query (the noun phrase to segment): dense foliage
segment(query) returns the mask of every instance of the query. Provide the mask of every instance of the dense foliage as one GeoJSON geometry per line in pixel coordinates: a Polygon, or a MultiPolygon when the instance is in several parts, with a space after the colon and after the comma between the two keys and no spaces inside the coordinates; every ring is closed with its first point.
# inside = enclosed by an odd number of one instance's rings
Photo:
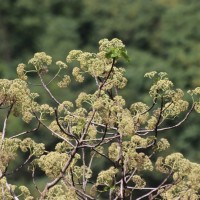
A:
{"type": "Polygon", "coordinates": [[[200,183],[200,164],[191,162],[178,152],[168,153],[167,149],[171,146],[165,135],[166,131],[170,131],[177,128],[185,122],[193,111],[200,114],[200,86],[190,90],[186,94],[191,97],[189,102],[185,99],[183,90],[176,88],[165,72],[152,71],[145,74],[145,78],[150,79],[151,83],[148,94],[151,99],[151,105],[144,102],[137,102],[130,96],[131,105],[127,106],[125,99],[119,93],[127,85],[127,80],[124,75],[126,68],[121,67],[120,60],[129,60],[125,46],[121,40],[115,38],[111,40],[105,39],[100,40],[98,53],[94,53],[78,50],[71,50],[66,58],[66,62],[58,61],[52,63],[52,57],[43,52],[37,53],[29,60],[27,65],[22,63],[17,66],[18,79],[0,79],[0,105],[4,120],[2,126],[0,145],[0,199],[24,199],[29,200],[37,198],[26,185],[11,185],[8,176],[17,175],[21,168],[27,168],[31,173],[29,174],[37,191],[38,199],[60,200],[69,199],[137,199],[153,199],[160,198],[169,200],[174,199],[199,199],[200,183]],[[57,83],[56,89],[60,94],[66,92],[72,81],[81,84],[89,79],[93,85],[94,90],[89,93],[82,90],[73,102],[68,99],[61,100],[49,89],[49,85],[57,83]],[[9,133],[8,128],[13,116],[22,119],[30,128],[19,133],[9,133]],[[50,150],[45,145],[47,138],[43,135],[39,137],[39,141],[35,141],[32,136],[39,130],[46,129],[45,134],[56,141],[50,150]],[[32,91],[32,87],[36,88],[39,86],[48,93],[48,101],[43,103],[38,102],[40,95],[32,91]],[[44,173],[48,178],[43,186],[38,186],[35,178],[38,173],[44,173]],[[10,169],[10,164],[19,158],[19,154],[24,154],[26,158],[20,166],[10,169]],[[159,183],[155,185],[149,178],[149,174],[158,174],[161,178],[159,183]],[[47,81],[50,70],[57,71],[51,79],[47,81]],[[77,64],[70,70],[69,63],[77,64]],[[107,163],[97,167],[96,163],[107,163]],[[35,79],[29,79],[34,75],[35,79]],[[36,79],[40,81],[39,85],[36,79]]]}

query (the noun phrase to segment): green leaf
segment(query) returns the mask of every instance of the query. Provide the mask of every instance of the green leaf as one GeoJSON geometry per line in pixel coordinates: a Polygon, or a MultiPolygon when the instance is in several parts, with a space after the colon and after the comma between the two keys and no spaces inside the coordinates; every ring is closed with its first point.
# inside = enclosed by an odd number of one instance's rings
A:
{"type": "Polygon", "coordinates": [[[114,59],[122,58],[129,62],[130,60],[128,56],[127,52],[125,48],[118,49],[118,48],[111,47],[107,49],[106,58],[113,58],[111,59],[116,58],[114,59]]]}

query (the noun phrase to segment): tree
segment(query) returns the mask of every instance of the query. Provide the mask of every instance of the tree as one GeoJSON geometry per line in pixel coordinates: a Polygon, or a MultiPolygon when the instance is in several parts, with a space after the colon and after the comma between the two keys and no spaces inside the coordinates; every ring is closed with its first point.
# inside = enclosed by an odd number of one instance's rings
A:
{"type": "MultiPolygon", "coordinates": [[[[0,79],[0,102],[1,110],[5,117],[2,126],[0,145],[0,180],[1,186],[0,195],[1,199],[22,199],[30,200],[35,198],[42,199],[149,199],[199,199],[200,181],[200,165],[189,161],[181,153],[175,152],[167,155],[167,150],[170,145],[163,132],[172,130],[184,123],[193,111],[200,112],[200,87],[187,91],[192,100],[191,106],[184,98],[184,91],[175,87],[165,72],[158,72],[154,71],[144,74],[153,81],[148,94],[152,100],[152,104],[148,105],[143,102],[135,102],[128,108],[124,99],[120,94],[120,90],[126,86],[127,80],[124,76],[125,69],[117,65],[121,59],[129,60],[125,46],[120,39],[109,40],[105,39],[99,41],[99,53],[84,52],[80,50],[71,50],[66,59],[67,63],[59,61],[55,63],[58,70],[54,77],[50,80],[46,80],[46,76],[51,69],[52,57],[43,52],[37,53],[29,60],[28,65],[19,64],[17,68],[18,79],[11,80],[5,79],[0,79]],[[71,81],[83,82],[89,78],[93,80],[95,90],[91,93],[81,92],[74,103],[66,99],[61,102],[58,97],[55,97],[49,89],[49,85],[56,81],[59,88],[67,88],[71,81]],[[34,186],[38,192],[37,198],[26,186],[10,185],[9,176],[17,174],[19,170],[26,167],[30,171],[34,186]],[[40,86],[48,93],[51,104],[40,104],[38,100],[39,94],[32,92],[30,86],[35,84],[29,81],[28,77],[30,73],[36,73],[41,83],[40,86]],[[10,133],[6,130],[13,115],[21,119],[34,128],[18,133],[10,133]],[[52,149],[46,149],[42,136],[39,142],[34,141],[32,136],[41,128],[45,128],[49,134],[54,136],[56,143],[52,149]],[[35,175],[41,171],[48,177],[44,187],[38,187],[35,175]],[[18,157],[19,153],[24,153],[27,157],[21,165],[11,170],[10,166],[18,157]],[[161,178],[160,183],[156,185],[148,179],[149,174],[158,174],[161,178]],[[68,65],[73,62],[76,63],[71,76],[68,71],[68,65]],[[174,121],[173,125],[167,126],[168,121],[174,121]],[[182,116],[182,119],[176,122],[177,116],[182,116]]],[[[60,89],[60,92],[67,92],[67,90],[60,89]]]]}

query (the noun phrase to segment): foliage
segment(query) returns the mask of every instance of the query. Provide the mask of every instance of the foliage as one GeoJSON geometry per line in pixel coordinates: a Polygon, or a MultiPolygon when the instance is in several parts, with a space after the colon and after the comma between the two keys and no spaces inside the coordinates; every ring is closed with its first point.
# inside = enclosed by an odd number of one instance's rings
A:
{"type": "Polygon", "coordinates": [[[79,50],[71,50],[67,56],[66,62],[57,61],[55,65],[57,69],[55,76],[46,84],[45,79],[52,67],[52,57],[43,52],[37,53],[29,60],[28,65],[19,64],[17,68],[18,79],[11,80],[5,79],[0,79],[0,106],[5,116],[1,134],[0,146],[1,150],[0,157],[0,181],[1,185],[0,198],[5,199],[22,199],[31,200],[34,196],[28,187],[9,184],[9,175],[17,174],[22,167],[27,167],[31,172],[34,185],[38,192],[38,199],[107,199],[154,199],[158,198],[167,199],[199,199],[200,181],[200,165],[189,161],[180,153],[174,152],[168,155],[163,154],[171,145],[162,132],[174,129],[184,123],[193,111],[200,113],[200,87],[187,91],[191,99],[191,103],[185,99],[183,90],[176,88],[165,72],[158,72],[154,71],[144,74],[152,83],[148,93],[152,100],[151,106],[143,102],[133,102],[129,108],[124,98],[118,92],[126,87],[127,81],[124,75],[126,69],[118,66],[120,59],[128,59],[127,51],[121,40],[115,38],[111,40],[105,39],[99,40],[99,53],[92,53],[79,50]],[[82,83],[88,79],[92,79],[96,88],[92,93],[81,92],[73,103],[66,99],[62,101],[53,95],[52,91],[47,86],[52,82],[57,82],[57,90],[63,92],[73,80],[82,83]],[[41,87],[47,92],[51,103],[40,104],[37,100],[39,94],[31,92],[29,78],[32,73],[36,74],[41,83],[41,87]],[[35,128],[19,133],[7,133],[12,114],[35,128]],[[31,136],[42,127],[46,129],[49,134],[54,136],[56,143],[53,150],[48,150],[45,146],[44,138],[40,137],[40,142],[36,142],[31,136]],[[18,158],[19,151],[29,156],[20,166],[11,171],[9,165],[18,158]],[[49,178],[43,187],[38,187],[34,177],[40,170],[49,178]],[[156,186],[148,179],[147,174],[162,174],[163,179],[156,186]],[[96,161],[109,163],[95,170],[96,161]],[[71,75],[68,66],[72,62],[78,63],[71,71],[71,75]],[[168,126],[168,121],[175,121],[172,125],[168,126]],[[180,119],[176,124],[175,118],[180,119]],[[183,115],[182,119],[178,118],[183,115]]]}

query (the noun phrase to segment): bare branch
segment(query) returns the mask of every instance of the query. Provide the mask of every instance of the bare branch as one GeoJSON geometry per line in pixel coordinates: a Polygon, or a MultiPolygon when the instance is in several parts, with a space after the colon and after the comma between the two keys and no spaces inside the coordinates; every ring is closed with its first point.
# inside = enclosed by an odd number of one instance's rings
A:
{"type": "Polygon", "coordinates": [[[173,171],[171,169],[171,171],[167,176],[160,184],[159,186],[153,189],[149,192],[144,195],[143,195],[140,197],[135,200],[140,200],[147,197],[153,193],[154,192],[160,189],[167,181],[170,177],[172,175],[173,171]]]}
{"type": "Polygon", "coordinates": [[[155,99],[154,98],[153,103],[150,108],[145,111],[140,114],[143,115],[152,110],[155,105],[156,105],[158,98],[156,96],[155,99]]]}
{"type": "Polygon", "coordinates": [[[41,73],[38,72],[38,75],[42,84],[42,85],[52,99],[58,104],[60,104],[60,102],[56,99],[47,86],[44,82],[43,78],[42,77],[41,73]]]}
{"type": "Polygon", "coordinates": [[[40,123],[41,124],[46,128],[52,133],[58,137],[59,138],[65,141],[70,145],[73,147],[75,146],[68,140],[54,131],[51,129],[37,117],[37,116],[34,112],[34,114],[36,118],[40,123]]]}
{"type": "Polygon", "coordinates": [[[107,123],[106,125],[103,136],[102,137],[99,143],[98,143],[93,147],[95,148],[101,145],[101,144],[104,140],[106,136],[107,130],[107,123]]]}
{"type": "Polygon", "coordinates": [[[7,172],[5,173],[6,177],[8,175],[14,174],[13,173],[17,172],[24,166],[28,163],[33,156],[34,155],[29,155],[27,159],[19,166],[12,171],[11,172],[7,172]]]}
{"type": "Polygon", "coordinates": [[[1,140],[0,147],[2,148],[4,138],[5,138],[6,129],[7,125],[7,121],[9,117],[11,112],[14,105],[14,103],[12,103],[7,113],[6,117],[4,121],[3,127],[1,140]]]}
{"type": "Polygon", "coordinates": [[[7,180],[6,182],[6,186],[8,190],[14,199],[15,200],[19,200],[19,199],[14,192],[11,187],[10,184],[8,184],[7,180]]]}
{"type": "Polygon", "coordinates": [[[39,199],[40,200],[44,200],[47,193],[49,189],[58,183],[62,178],[64,173],[65,173],[73,159],[77,151],[78,147],[76,146],[73,150],[68,160],[62,170],[59,176],[52,181],[46,184],[46,185],[39,199]]]}
{"type": "Polygon", "coordinates": [[[35,187],[39,194],[41,195],[41,192],[38,187],[35,181],[35,169],[36,168],[32,169],[32,180],[35,187]]]}
{"type": "Polygon", "coordinates": [[[13,136],[10,137],[10,139],[16,138],[23,135],[31,133],[31,132],[35,132],[36,131],[40,128],[40,124],[41,124],[39,121],[37,127],[31,130],[22,132],[13,136]]]}
{"type": "Polygon", "coordinates": [[[56,120],[57,124],[62,132],[68,136],[74,139],[78,142],[78,139],[75,135],[67,133],[63,128],[59,122],[57,109],[55,108],[54,110],[56,118],[56,120]]]}
{"type": "MultiPolygon", "coordinates": [[[[85,192],[86,186],[85,172],[85,168],[83,168],[83,178],[82,183],[83,181],[82,187],[84,192],[85,192]]],[[[82,155],[82,160],[83,166],[86,166],[85,157],[85,148],[83,148],[81,149],[82,155]]]]}
{"type": "Polygon", "coordinates": [[[62,178],[63,180],[66,184],[71,186],[71,188],[72,186],[74,190],[75,188],[75,190],[80,196],[81,197],[83,198],[81,199],[86,199],[95,200],[95,198],[94,198],[89,195],[84,192],[86,191],[83,191],[79,189],[78,189],[75,187],[70,183],[69,184],[69,180],[68,182],[67,179],[63,176],[62,178]],[[81,196],[85,196],[83,197],[81,196]]]}
{"type": "Polygon", "coordinates": [[[98,154],[102,156],[108,160],[112,163],[112,165],[116,166],[116,163],[109,158],[109,157],[102,153],[101,153],[94,148],[92,150],[96,152],[98,154]]]}
{"type": "Polygon", "coordinates": [[[131,175],[130,175],[126,177],[125,176],[125,180],[126,184],[130,181],[136,172],[137,170],[137,168],[136,168],[132,171],[131,175]],[[126,179],[127,177],[127,181],[126,179]]]}
{"type": "Polygon", "coordinates": [[[161,120],[163,111],[163,102],[164,104],[163,100],[164,101],[162,96],[161,101],[160,110],[159,115],[157,120],[157,124],[156,122],[155,126],[154,130],[156,139],[155,138],[154,145],[156,143],[157,139],[158,130],[158,126],[161,120]]]}
{"type": "Polygon", "coordinates": [[[58,76],[61,70],[61,69],[60,67],[58,71],[54,76],[46,85],[47,86],[58,76]]]}
{"type": "MultiPolygon", "coordinates": [[[[176,128],[183,124],[188,118],[192,111],[193,111],[195,104],[193,104],[190,109],[186,114],[185,116],[181,121],[174,125],[169,127],[159,128],[158,127],[157,132],[159,132],[172,129],[176,128]]],[[[135,132],[137,133],[143,133],[152,132],[156,131],[153,129],[151,130],[139,130],[135,132]]]]}

